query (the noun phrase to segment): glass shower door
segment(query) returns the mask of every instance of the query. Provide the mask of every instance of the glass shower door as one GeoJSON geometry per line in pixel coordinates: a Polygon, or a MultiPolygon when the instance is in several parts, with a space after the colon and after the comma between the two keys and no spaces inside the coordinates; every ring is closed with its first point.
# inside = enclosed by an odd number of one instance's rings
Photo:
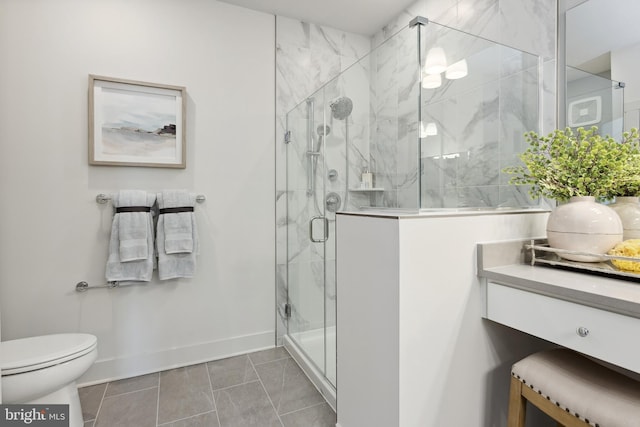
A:
{"type": "Polygon", "coordinates": [[[566,81],[567,126],[574,128],[582,127],[587,128],[594,126],[598,127],[598,133],[602,135],[609,135],[618,140],[622,139],[624,115],[624,84],[571,67],[566,67],[566,81]]]}
{"type": "Polygon", "coordinates": [[[325,376],[326,375],[325,310],[326,269],[325,262],[326,243],[329,238],[329,222],[326,215],[325,200],[325,161],[324,144],[325,130],[323,108],[324,103],[321,95],[317,94],[300,104],[287,115],[288,142],[287,147],[287,207],[288,213],[287,264],[288,301],[289,307],[288,336],[325,376]]]}

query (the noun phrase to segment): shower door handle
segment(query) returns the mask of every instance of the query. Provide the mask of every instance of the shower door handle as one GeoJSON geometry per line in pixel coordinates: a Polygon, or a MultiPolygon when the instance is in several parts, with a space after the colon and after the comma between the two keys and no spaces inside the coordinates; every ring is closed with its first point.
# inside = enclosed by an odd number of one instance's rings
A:
{"type": "Polygon", "coordinates": [[[309,237],[312,242],[317,243],[322,243],[327,241],[329,237],[329,222],[327,218],[323,216],[315,216],[310,219],[309,225],[309,237]],[[315,239],[313,233],[314,221],[321,220],[323,221],[323,238],[319,239],[315,239]]]}

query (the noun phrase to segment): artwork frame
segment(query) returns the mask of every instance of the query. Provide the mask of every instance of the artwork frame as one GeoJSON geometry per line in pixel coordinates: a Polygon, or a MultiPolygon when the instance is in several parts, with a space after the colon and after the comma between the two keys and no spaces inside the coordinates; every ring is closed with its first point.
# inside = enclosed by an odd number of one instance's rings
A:
{"type": "Polygon", "coordinates": [[[151,167],[174,168],[186,168],[186,87],[94,75],[90,73],[89,78],[88,138],[89,146],[89,165],[151,167]]]}

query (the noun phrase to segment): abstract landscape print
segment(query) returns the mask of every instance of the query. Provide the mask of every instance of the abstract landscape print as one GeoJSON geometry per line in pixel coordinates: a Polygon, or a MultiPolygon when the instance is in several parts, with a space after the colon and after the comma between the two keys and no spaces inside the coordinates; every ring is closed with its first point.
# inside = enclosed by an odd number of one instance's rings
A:
{"type": "Polygon", "coordinates": [[[89,119],[90,135],[90,164],[99,165],[150,166],[185,168],[185,142],[184,138],[185,92],[184,87],[154,84],[128,80],[100,77],[91,75],[90,80],[90,115],[89,119]]]}

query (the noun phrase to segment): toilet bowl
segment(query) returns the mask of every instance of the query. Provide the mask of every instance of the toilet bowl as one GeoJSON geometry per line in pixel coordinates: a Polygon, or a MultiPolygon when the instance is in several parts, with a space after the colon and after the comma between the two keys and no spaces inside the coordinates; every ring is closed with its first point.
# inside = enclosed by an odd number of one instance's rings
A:
{"type": "Polygon", "coordinates": [[[26,338],[0,342],[0,363],[2,395],[2,403],[43,404],[69,404],[69,427],[82,426],[83,422],[76,380],[85,373],[97,358],[97,338],[92,334],[56,334],[26,338]]]}

